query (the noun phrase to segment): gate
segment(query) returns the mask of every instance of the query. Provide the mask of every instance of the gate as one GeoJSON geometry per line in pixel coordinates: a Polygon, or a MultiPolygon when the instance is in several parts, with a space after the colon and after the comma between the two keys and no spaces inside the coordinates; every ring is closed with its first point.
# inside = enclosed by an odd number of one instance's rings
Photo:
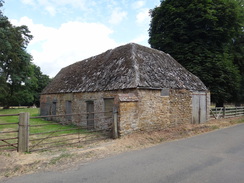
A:
{"type": "MultiPolygon", "coordinates": [[[[18,131],[19,133],[18,126],[18,121],[14,122],[6,123],[1,123],[0,121],[0,150],[16,151],[18,147],[18,131]],[[7,125],[7,129],[6,127],[7,125]]],[[[0,115],[0,120],[1,122],[1,118],[12,116],[19,116],[19,114],[12,114],[8,115],[0,115]]]]}
{"type": "Polygon", "coordinates": [[[210,117],[211,119],[228,118],[235,117],[244,116],[244,107],[214,107],[216,108],[211,108],[210,111],[210,117]]]}
{"type": "MultiPolygon", "coordinates": [[[[19,122],[9,123],[0,123],[0,150],[16,150],[19,152],[30,152],[43,150],[47,150],[59,147],[64,147],[74,145],[78,147],[83,147],[94,142],[95,142],[113,137],[116,138],[118,137],[117,133],[117,129],[112,128],[118,126],[113,124],[112,124],[109,129],[95,129],[88,126],[81,126],[69,123],[70,124],[65,124],[61,122],[57,122],[51,121],[40,120],[40,118],[53,119],[57,117],[67,119],[67,116],[74,117],[82,119],[82,115],[84,116],[87,122],[88,116],[95,116],[93,111],[93,113],[74,114],[42,116],[32,117],[29,116],[29,113],[24,113],[9,115],[1,115],[0,117],[9,116],[19,116],[19,122]],[[9,129],[10,124],[11,125],[15,126],[15,129],[9,129]],[[4,125],[8,125],[8,128],[3,128],[4,125]]],[[[117,123],[117,111],[115,111],[113,115],[109,117],[105,117],[97,118],[88,118],[94,121],[103,119],[106,120],[110,118],[113,123],[115,122],[117,123]]],[[[101,112],[97,113],[100,114],[101,112]]],[[[108,112],[111,113],[111,111],[108,112]]]]}
{"type": "MultiPolygon", "coordinates": [[[[88,144],[109,138],[113,137],[112,130],[113,125],[108,129],[95,129],[95,122],[98,120],[104,120],[110,118],[112,123],[114,120],[113,116],[109,117],[102,117],[105,115],[100,115],[108,112],[100,112],[94,113],[94,104],[89,102],[88,108],[87,109],[88,113],[73,114],[55,115],[32,117],[29,125],[30,129],[29,140],[29,147],[28,151],[33,152],[31,151],[47,150],[53,148],[60,147],[64,147],[74,145],[82,147],[86,144],[88,144]],[[32,125],[32,121],[38,118],[42,118],[55,119],[55,117],[59,118],[62,117],[66,119],[73,119],[77,118],[82,119],[86,119],[86,124],[88,125],[82,126],[77,124],[57,122],[51,121],[53,122],[49,122],[38,124],[32,125]],[[37,131],[41,127],[47,128],[47,130],[37,131]]],[[[113,111],[109,111],[110,113],[113,111]]]]}

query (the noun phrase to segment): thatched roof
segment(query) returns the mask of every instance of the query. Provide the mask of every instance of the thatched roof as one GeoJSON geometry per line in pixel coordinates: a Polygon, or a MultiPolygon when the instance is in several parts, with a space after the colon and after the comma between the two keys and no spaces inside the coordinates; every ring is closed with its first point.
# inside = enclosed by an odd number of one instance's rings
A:
{"type": "Polygon", "coordinates": [[[154,89],[168,88],[181,89],[186,89],[194,91],[206,91],[207,89],[200,79],[188,71],[169,55],[163,52],[136,44],[130,43],[105,52],[101,54],[70,65],[61,70],[47,87],[43,90],[42,94],[59,93],[82,92],[88,92],[103,91],[127,89],[137,88],[154,89]]]}

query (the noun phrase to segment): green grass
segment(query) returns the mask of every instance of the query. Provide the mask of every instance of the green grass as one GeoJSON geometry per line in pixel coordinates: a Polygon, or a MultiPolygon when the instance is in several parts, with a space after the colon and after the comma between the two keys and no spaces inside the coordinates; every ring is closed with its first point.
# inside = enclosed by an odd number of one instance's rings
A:
{"type": "Polygon", "coordinates": [[[239,123],[244,123],[244,117],[242,118],[238,121],[236,122],[239,123]]]}
{"type": "Polygon", "coordinates": [[[215,125],[214,125],[210,127],[213,129],[211,130],[215,130],[219,129],[219,126],[215,125]]]}
{"type": "Polygon", "coordinates": [[[74,155],[68,153],[64,153],[62,154],[57,157],[52,158],[49,163],[50,164],[55,164],[60,161],[64,159],[70,158],[74,155]]]}
{"type": "MultiPolygon", "coordinates": [[[[41,145],[45,140],[45,143],[49,143],[54,141],[58,141],[67,139],[67,142],[58,142],[54,145],[62,145],[64,146],[69,143],[68,139],[77,137],[77,141],[79,137],[79,136],[90,132],[86,131],[88,130],[76,128],[78,126],[72,125],[63,125],[59,123],[56,123],[53,121],[49,121],[45,120],[42,118],[35,118],[33,119],[31,118],[29,124],[30,124],[29,131],[30,135],[29,140],[30,140],[30,144],[33,145],[38,144],[35,148],[37,147],[46,148],[41,145]],[[71,136],[55,138],[48,139],[47,137],[50,137],[60,135],[64,135],[66,134],[70,134],[71,136]],[[39,133],[43,133],[46,132],[50,132],[52,133],[42,134],[36,134],[39,133]],[[47,138],[44,140],[34,140],[41,138],[47,138]],[[45,125],[43,126],[31,126],[33,125],[45,125]],[[51,123],[55,123],[56,124],[49,124],[51,123]],[[58,132],[53,132],[55,131],[60,131],[58,132]],[[61,130],[65,130],[66,131],[61,131],[61,130]],[[75,127],[76,129],[74,130],[75,127]],[[71,135],[74,134],[73,136],[71,135]]],[[[16,109],[1,109],[0,111],[0,115],[13,114],[18,114],[22,112],[26,112],[30,113],[30,116],[32,117],[39,116],[39,109],[37,108],[20,108],[16,109]]],[[[18,120],[18,116],[7,116],[5,117],[0,117],[0,123],[18,123],[19,119],[18,120]]],[[[13,131],[18,130],[18,124],[10,124],[8,125],[0,125],[0,132],[3,131],[13,131]]],[[[15,137],[17,137],[17,133],[0,133],[0,139],[10,138],[15,137]]],[[[9,143],[15,143],[18,141],[16,140],[8,140],[9,143]]],[[[0,140],[0,145],[5,145],[7,144],[1,141],[0,140]]]]}
{"type": "MultiPolygon", "coordinates": [[[[77,128],[77,126],[73,125],[63,125],[59,123],[56,123],[53,121],[49,121],[42,118],[35,118],[33,119],[31,118],[29,123],[30,125],[30,134],[39,133],[50,131],[61,130],[68,130],[73,128],[77,128]],[[31,125],[47,125],[45,126],[34,126],[32,127],[31,125]],[[51,123],[55,123],[56,124],[49,124],[51,123]]],[[[39,109],[37,108],[22,108],[18,109],[1,109],[0,111],[0,115],[13,114],[18,114],[22,112],[26,112],[30,113],[30,117],[33,117],[39,116],[39,109]]],[[[5,117],[0,117],[0,123],[18,123],[19,119],[18,120],[18,116],[7,116],[5,117]]],[[[11,125],[0,125],[0,130],[7,129],[5,128],[13,129],[17,129],[15,128],[19,126],[16,124],[13,125],[9,124],[11,125]]],[[[59,132],[58,133],[58,134],[69,133],[73,133],[74,130],[69,130],[71,131],[59,132]]],[[[78,129],[80,130],[78,131],[83,133],[87,131],[83,129],[78,129]]]]}

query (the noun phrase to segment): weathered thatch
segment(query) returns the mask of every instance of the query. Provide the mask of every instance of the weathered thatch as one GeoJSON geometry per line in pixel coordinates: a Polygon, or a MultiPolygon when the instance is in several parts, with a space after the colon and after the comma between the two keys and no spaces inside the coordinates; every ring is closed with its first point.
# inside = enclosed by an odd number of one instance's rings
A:
{"type": "Polygon", "coordinates": [[[188,71],[169,55],[163,52],[136,44],[130,43],[105,52],[101,54],[73,64],[62,69],[47,87],[43,90],[42,94],[60,93],[81,92],[108,91],[113,90],[130,89],[134,88],[157,89],[165,88],[184,89],[195,91],[206,91],[207,89],[200,79],[188,71]]]}

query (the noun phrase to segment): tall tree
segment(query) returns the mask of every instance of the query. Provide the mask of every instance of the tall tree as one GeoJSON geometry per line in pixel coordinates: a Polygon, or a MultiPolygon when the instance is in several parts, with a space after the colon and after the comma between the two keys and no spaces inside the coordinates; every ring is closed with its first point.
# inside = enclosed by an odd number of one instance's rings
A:
{"type": "Polygon", "coordinates": [[[243,18],[240,6],[236,0],[190,0],[186,1],[180,0],[163,0],[160,5],[151,11],[151,22],[149,32],[149,43],[152,47],[169,53],[186,68],[200,78],[207,86],[211,92],[212,100],[218,106],[222,106],[224,102],[235,100],[240,87],[240,74],[237,67],[233,62],[232,42],[243,30],[243,18]]]}
{"type": "MultiPolygon", "coordinates": [[[[41,73],[40,68],[34,65],[31,61],[32,57],[26,50],[28,44],[32,37],[29,30],[27,26],[15,26],[11,24],[7,17],[3,15],[0,10],[0,104],[6,108],[7,108],[11,105],[30,104],[36,103],[38,95],[37,92],[41,92],[41,87],[46,84],[49,78],[41,73]],[[39,82],[43,81],[43,83],[39,82]]],[[[3,4],[4,1],[0,0],[0,8],[3,4]]]]}

